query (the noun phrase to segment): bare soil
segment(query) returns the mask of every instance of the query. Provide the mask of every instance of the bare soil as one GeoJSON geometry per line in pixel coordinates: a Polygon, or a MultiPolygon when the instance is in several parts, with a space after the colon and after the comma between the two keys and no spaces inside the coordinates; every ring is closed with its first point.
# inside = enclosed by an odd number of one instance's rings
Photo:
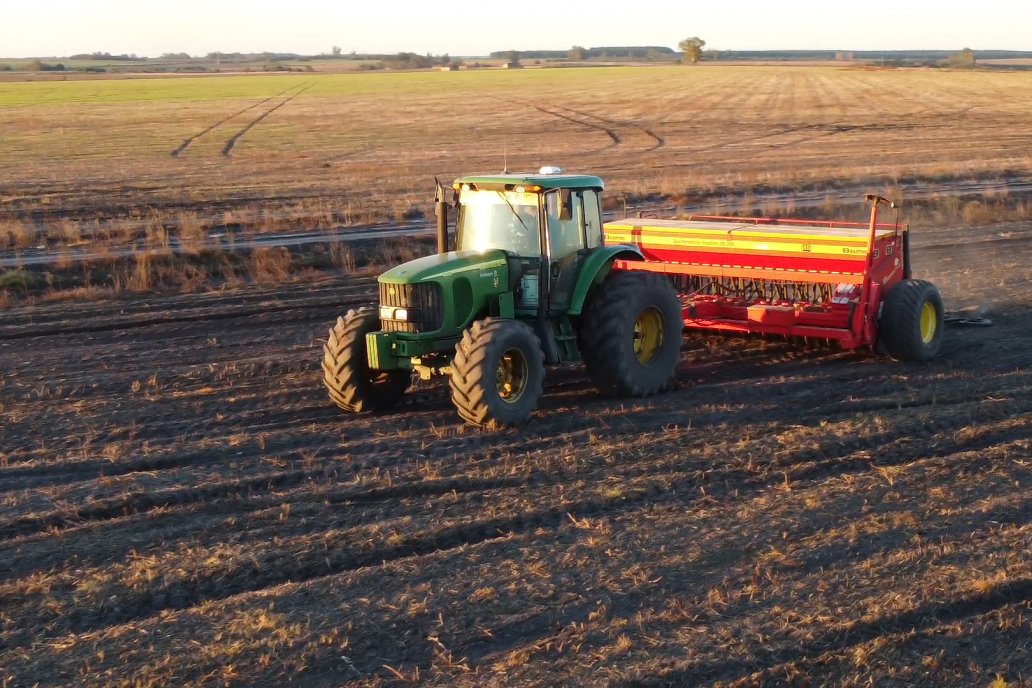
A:
{"type": "Polygon", "coordinates": [[[421,384],[398,410],[380,416],[345,415],[329,404],[319,383],[318,364],[324,332],[340,312],[376,299],[372,276],[341,276],[320,282],[215,293],[13,307],[0,315],[0,685],[480,686],[1032,685],[1032,350],[1032,228],[1026,224],[918,232],[913,240],[918,275],[938,282],[949,308],[982,307],[994,327],[948,329],[941,357],[926,365],[903,365],[869,353],[797,348],[776,340],[688,336],[677,390],[646,400],[607,401],[596,395],[579,367],[550,371],[541,408],[526,428],[492,433],[469,429],[457,419],[441,382],[421,384]]]}

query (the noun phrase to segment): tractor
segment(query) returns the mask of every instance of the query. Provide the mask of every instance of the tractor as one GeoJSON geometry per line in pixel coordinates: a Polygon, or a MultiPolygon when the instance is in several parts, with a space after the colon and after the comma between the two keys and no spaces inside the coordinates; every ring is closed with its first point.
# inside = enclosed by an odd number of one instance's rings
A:
{"type": "Polygon", "coordinates": [[[682,343],[682,307],[672,283],[660,275],[635,271],[613,272],[614,261],[643,261],[637,246],[604,244],[601,199],[603,181],[597,176],[561,174],[557,168],[542,168],[538,174],[509,174],[462,177],[454,182],[457,211],[454,229],[454,250],[449,250],[448,207],[440,184],[436,204],[438,253],[399,265],[379,276],[379,309],[354,309],[338,319],[325,344],[322,367],[329,396],[343,410],[358,412],[387,410],[401,399],[416,374],[423,380],[436,376],[449,376],[451,399],[460,417],[475,426],[494,427],[522,424],[538,406],[546,366],[583,362],[594,385],[605,395],[642,397],[658,393],[672,385],[682,343]]]}

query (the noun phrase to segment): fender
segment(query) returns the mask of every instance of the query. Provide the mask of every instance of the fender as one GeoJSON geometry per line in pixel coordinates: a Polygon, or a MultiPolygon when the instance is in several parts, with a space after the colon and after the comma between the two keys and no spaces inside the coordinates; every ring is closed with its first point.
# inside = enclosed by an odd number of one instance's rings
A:
{"type": "Polygon", "coordinates": [[[581,315],[590,290],[594,286],[602,282],[608,274],[615,260],[645,260],[638,246],[626,244],[597,247],[588,254],[581,266],[570,300],[568,314],[572,316],[581,315]]]}

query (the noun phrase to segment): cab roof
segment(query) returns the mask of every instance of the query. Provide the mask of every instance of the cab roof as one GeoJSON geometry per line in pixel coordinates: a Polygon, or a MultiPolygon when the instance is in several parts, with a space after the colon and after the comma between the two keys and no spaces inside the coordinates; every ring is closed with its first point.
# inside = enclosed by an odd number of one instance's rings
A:
{"type": "Polygon", "coordinates": [[[467,184],[477,188],[500,189],[511,189],[517,186],[536,186],[543,190],[558,189],[592,188],[601,190],[605,187],[600,177],[590,175],[558,174],[517,173],[511,174],[479,175],[469,175],[461,177],[455,180],[455,187],[467,184]]]}

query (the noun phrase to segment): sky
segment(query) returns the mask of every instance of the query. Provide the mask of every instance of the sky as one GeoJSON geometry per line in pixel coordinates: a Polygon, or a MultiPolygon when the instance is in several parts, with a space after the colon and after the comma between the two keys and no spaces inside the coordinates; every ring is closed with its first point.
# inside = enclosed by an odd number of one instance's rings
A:
{"type": "Polygon", "coordinates": [[[289,52],[307,54],[328,52],[337,45],[346,53],[423,53],[477,56],[500,50],[567,49],[575,44],[586,47],[644,45],[675,47],[681,39],[697,35],[707,42],[706,48],[723,50],[822,49],[851,50],[908,49],[987,49],[1032,50],[1032,0],[931,1],[877,0],[849,3],[838,0],[718,0],[701,3],[690,0],[607,0],[527,3],[498,0],[446,3],[429,0],[176,0],[172,2],[142,2],[138,0],[52,0],[40,3],[5,1],[17,9],[0,10],[0,57],[61,56],[94,51],[155,56],[168,52],[289,52]]]}

